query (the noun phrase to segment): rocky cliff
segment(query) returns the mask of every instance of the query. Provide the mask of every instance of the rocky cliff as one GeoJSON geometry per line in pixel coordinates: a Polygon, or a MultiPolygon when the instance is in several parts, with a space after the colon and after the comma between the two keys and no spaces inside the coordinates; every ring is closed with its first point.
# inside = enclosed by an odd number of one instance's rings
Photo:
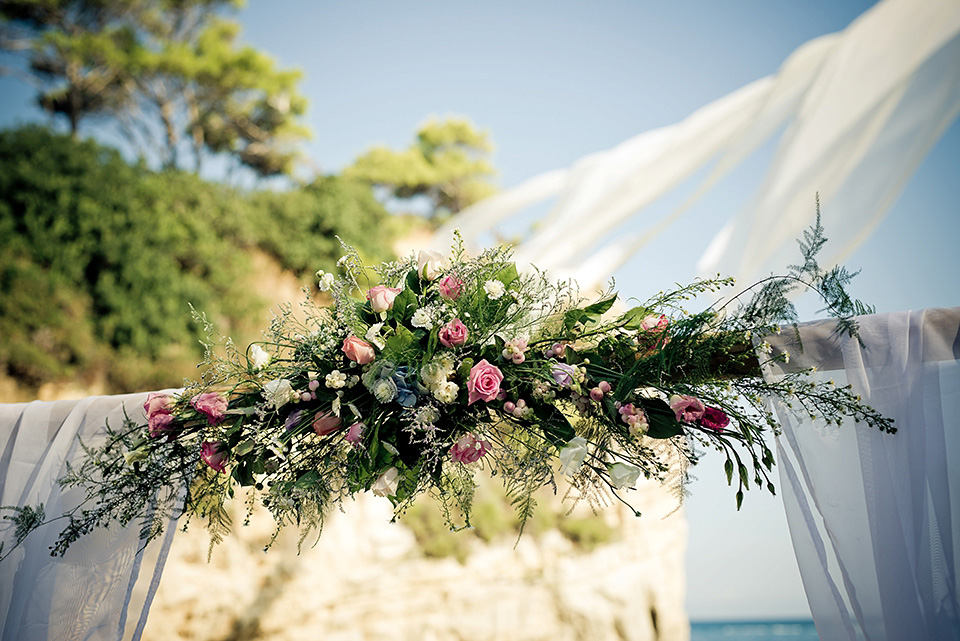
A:
{"type": "MultiPolygon", "coordinates": [[[[238,641],[247,639],[353,641],[379,640],[536,641],[688,640],[690,629],[683,609],[686,518],[676,507],[676,497],[656,484],[643,484],[631,497],[644,516],[636,519],[625,506],[608,506],[595,517],[583,506],[590,518],[601,518],[615,534],[608,543],[587,548],[555,528],[521,536],[500,536],[487,543],[465,531],[453,535],[464,538],[469,553],[457,558],[427,558],[412,528],[391,522],[391,507],[386,500],[365,494],[329,519],[320,540],[296,555],[296,532],[285,532],[267,554],[262,551],[274,528],[268,516],[259,514],[215,550],[207,563],[208,537],[199,525],[177,535],[143,638],[152,641],[193,639],[238,641]]],[[[540,505],[542,510],[564,510],[560,503],[540,505]]],[[[236,521],[242,522],[245,510],[240,504],[236,521]]]]}

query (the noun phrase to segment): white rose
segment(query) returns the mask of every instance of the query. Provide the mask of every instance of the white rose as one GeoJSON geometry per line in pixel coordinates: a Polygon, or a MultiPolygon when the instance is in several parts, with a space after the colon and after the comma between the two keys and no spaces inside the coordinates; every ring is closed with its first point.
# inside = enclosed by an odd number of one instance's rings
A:
{"type": "Polygon", "coordinates": [[[265,398],[274,408],[278,409],[287,403],[292,401],[299,397],[293,388],[291,382],[286,379],[274,379],[264,384],[264,389],[263,394],[265,398]]]}
{"type": "Polygon", "coordinates": [[[398,468],[392,467],[380,475],[371,488],[374,494],[378,496],[395,496],[398,486],[398,468]]]}
{"type": "Polygon", "coordinates": [[[607,467],[612,485],[617,489],[633,487],[636,483],[641,473],[641,469],[633,465],[621,462],[617,462],[607,467]]]}
{"type": "Polygon", "coordinates": [[[558,456],[561,463],[560,472],[562,474],[573,475],[578,471],[585,459],[587,454],[586,440],[582,437],[575,437],[569,441],[567,445],[561,450],[558,456]]]}
{"type": "Polygon", "coordinates": [[[497,300],[503,296],[505,292],[505,286],[500,280],[489,280],[484,283],[484,290],[489,298],[493,300],[497,300]]]}
{"type": "Polygon", "coordinates": [[[418,272],[422,278],[432,282],[435,279],[445,270],[450,266],[448,259],[440,253],[426,250],[420,250],[418,258],[418,272]]]}
{"type": "Polygon", "coordinates": [[[270,362],[271,358],[269,353],[258,345],[255,344],[250,347],[250,356],[252,365],[254,370],[258,370],[263,368],[270,362]]]}
{"type": "Polygon", "coordinates": [[[382,350],[385,346],[385,341],[380,337],[380,333],[385,323],[380,322],[371,325],[365,335],[365,339],[382,350]]]}
{"type": "Polygon", "coordinates": [[[419,308],[414,313],[411,319],[411,323],[413,327],[425,329],[432,329],[433,323],[429,310],[423,308],[419,308]]]}

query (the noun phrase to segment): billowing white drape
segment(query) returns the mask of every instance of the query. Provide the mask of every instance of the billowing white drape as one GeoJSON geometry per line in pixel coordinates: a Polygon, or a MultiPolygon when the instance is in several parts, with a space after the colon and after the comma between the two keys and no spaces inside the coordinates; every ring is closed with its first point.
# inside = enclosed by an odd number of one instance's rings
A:
{"type": "MultiPolygon", "coordinates": [[[[872,315],[860,319],[862,345],[854,338],[832,336],[832,321],[801,325],[803,351],[798,351],[788,330],[770,340],[776,351],[790,351],[790,369],[818,366],[819,378],[851,385],[864,402],[896,421],[898,432],[891,436],[849,421],[838,428],[781,405],[776,408],[784,430],[777,447],[783,499],[806,594],[821,638],[878,641],[920,640],[939,641],[960,640],[960,605],[957,580],[960,568],[960,308],[872,315]]],[[[783,364],[765,372],[770,379],[783,375],[783,364]]]]}
{"type": "MultiPolygon", "coordinates": [[[[49,549],[64,526],[62,519],[33,532],[0,565],[0,638],[21,641],[71,640],[100,641],[139,638],[176,527],[170,527],[144,550],[137,526],[94,531],[72,546],[63,558],[50,556],[49,549]]],[[[120,428],[125,412],[135,421],[145,422],[143,404],[147,394],[133,394],[121,396],[91,397],[76,401],[40,402],[25,404],[0,404],[0,506],[44,505],[47,518],[57,516],[75,507],[83,496],[77,489],[61,490],[56,481],[66,473],[66,463],[77,461],[82,454],[80,440],[91,446],[103,442],[106,423],[120,428]]],[[[6,553],[14,541],[12,522],[4,520],[2,533],[6,553]]]]}
{"type": "Polygon", "coordinates": [[[557,199],[517,250],[516,258],[562,277],[573,276],[585,287],[606,281],[617,268],[670,225],[759,147],[780,133],[775,157],[750,205],[727,223],[698,262],[701,274],[727,273],[749,283],[795,260],[795,239],[814,221],[816,192],[829,212],[829,242],[819,259],[826,265],[841,261],[870,234],[936,141],[960,112],[960,2],[956,0],[885,0],[863,14],[842,32],[814,39],[797,49],[773,76],[760,79],[702,108],[679,123],[641,134],[613,148],[586,156],[570,168],[548,172],[490,198],[454,217],[434,238],[435,249],[448,250],[454,228],[459,228],[468,242],[478,246],[499,223],[537,203],[557,199]],[[705,175],[682,203],[660,219],[654,219],[648,206],[671,194],[702,170],[705,175]]]}

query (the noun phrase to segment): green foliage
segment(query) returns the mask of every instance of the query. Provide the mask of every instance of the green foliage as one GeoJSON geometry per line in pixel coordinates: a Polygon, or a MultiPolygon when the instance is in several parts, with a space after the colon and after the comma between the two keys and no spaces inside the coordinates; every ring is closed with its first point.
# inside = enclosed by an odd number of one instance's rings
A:
{"type": "Polygon", "coordinates": [[[272,255],[284,266],[305,276],[320,267],[332,269],[341,252],[335,233],[359,245],[372,256],[382,257],[392,228],[382,223],[390,218],[364,185],[332,177],[292,192],[241,193],[181,171],[156,172],[126,163],[115,151],[32,127],[0,133],[0,333],[0,368],[31,387],[59,378],[91,376],[103,370],[110,389],[127,390],[178,385],[199,359],[202,330],[192,322],[189,303],[205,311],[225,332],[259,325],[260,302],[250,290],[250,249],[258,247],[272,255]]]}
{"type": "Polygon", "coordinates": [[[825,306],[822,310],[837,320],[837,331],[859,339],[858,328],[854,316],[875,313],[874,308],[850,296],[845,290],[859,271],[852,272],[842,265],[838,265],[826,271],[821,268],[816,257],[827,241],[821,221],[819,194],[816,199],[816,221],[811,227],[803,232],[803,239],[797,239],[803,263],[789,266],[786,275],[769,277],[763,281],[745,308],[743,315],[748,322],[769,323],[795,323],[799,320],[795,307],[788,297],[796,290],[805,288],[814,290],[821,298],[825,306]]]}
{"type": "Polygon", "coordinates": [[[260,192],[252,196],[249,217],[250,225],[260,247],[275,256],[283,267],[310,279],[319,267],[331,272],[342,250],[338,236],[354,247],[369,260],[382,260],[390,257],[389,242],[394,235],[395,221],[374,198],[369,186],[352,179],[335,176],[318,177],[313,183],[293,192],[260,192]]]}
{"type": "Polygon", "coordinates": [[[477,131],[469,121],[458,119],[448,119],[441,121],[431,120],[418,131],[415,143],[405,150],[396,151],[383,147],[375,147],[360,157],[343,173],[374,185],[388,188],[393,196],[402,200],[424,195],[431,203],[433,216],[455,213],[493,193],[496,189],[488,180],[496,173],[486,156],[493,150],[485,132],[477,131]]]}
{"type": "Polygon", "coordinates": [[[301,72],[277,69],[272,58],[250,47],[238,47],[239,25],[217,15],[242,4],[236,0],[12,0],[0,2],[0,49],[25,53],[30,67],[40,86],[38,100],[46,110],[66,117],[75,136],[81,120],[94,114],[112,117],[129,139],[138,142],[143,150],[158,151],[165,167],[185,166],[183,152],[191,149],[196,170],[207,153],[228,153],[262,177],[291,172],[297,154],[296,145],[310,133],[297,121],[306,111],[306,100],[297,90],[301,72]]]}

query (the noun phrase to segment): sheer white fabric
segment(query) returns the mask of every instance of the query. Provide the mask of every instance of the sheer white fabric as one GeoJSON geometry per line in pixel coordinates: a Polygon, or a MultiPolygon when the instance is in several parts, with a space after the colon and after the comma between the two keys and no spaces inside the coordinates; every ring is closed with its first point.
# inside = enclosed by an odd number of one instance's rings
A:
{"type": "MultiPolygon", "coordinates": [[[[784,430],[777,446],[783,500],[803,582],[820,638],[879,641],[960,639],[960,606],[957,580],[960,570],[960,308],[867,316],[860,320],[863,346],[855,339],[832,336],[833,322],[801,325],[803,352],[798,350],[789,331],[772,341],[776,354],[785,349],[791,353],[790,369],[818,366],[818,377],[849,385],[868,404],[896,421],[898,432],[891,436],[849,421],[838,428],[781,405],[776,408],[784,430]]],[[[767,371],[768,379],[783,375],[785,365],[767,371]]]]}
{"type": "Polygon", "coordinates": [[[820,258],[824,265],[841,261],[870,234],[927,153],[960,111],[960,3],[956,0],[885,0],[862,15],[842,32],[814,39],[797,49],[774,76],[760,79],[702,108],[677,124],[643,133],[612,149],[588,155],[570,168],[545,173],[467,209],[438,231],[433,247],[448,250],[454,229],[460,228],[467,242],[476,246],[506,218],[555,197],[555,203],[518,248],[516,257],[560,277],[574,276],[583,287],[605,282],[617,268],[673,223],[752,152],[782,131],[776,154],[751,205],[727,223],[701,258],[698,268],[702,274],[729,273],[748,283],[794,260],[796,238],[814,221],[816,192],[830,212],[830,241],[820,258]],[[687,180],[706,168],[705,177],[678,207],[655,221],[648,206],[671,194],[687,180]]]}
{"type": "MultiPolygon", "coordinates": [[[[137,526],[96,531],[72,546],[63,558],[51,557],[49,549],[65,524],[61,519],[34,532],[0,564],[0,622],[2,638],[21,641],[70,640],[102,641],[139,638],[175,529],[170,523],[163,535],[144,550],[137,526]]],[[[79,441],[92,445],[103,442],[105,423],[120,427],[126,412],[132,420],[145,421],[143,406],[147,394],[133,394],[121,396],[91,397],[76,401],[36,402],[25,404],[0,404],[0,506],[44,505],[48,519],[75,507],[83,496],[77,489],[62,491],[56,482],[66,471],[66,463],[77,461],[82,452],[79,441]]],[[[14,541],[12,523],[4,521],[2,535],[6,553],[14,541]]]]}

